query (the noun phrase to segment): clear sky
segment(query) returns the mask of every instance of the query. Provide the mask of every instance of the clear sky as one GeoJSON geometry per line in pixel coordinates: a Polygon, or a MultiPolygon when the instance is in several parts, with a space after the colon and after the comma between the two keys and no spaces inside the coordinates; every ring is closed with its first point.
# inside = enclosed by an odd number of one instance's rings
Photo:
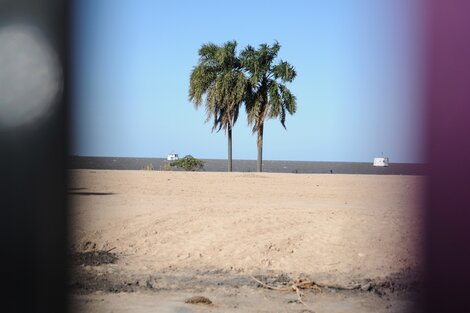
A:
{"type": "MultiPolygon", "coordinates": [[[[265,125],[263,158],[268,160],[349,161],[368,162],[384,153],[393,162],[421,162],[422,119],[420,91],[420,27],[418,0],[356,0],[226,1],[82,0],[75,2],[73,64],[74,81],[72,120],[74,139],[71,154],[94,156],[164,157],[171,152],[203,158],[227,158],[227,141],[224,133],[211,133],[211,122],[205,124],[205,109],[196,110],[188,100],[189,74],[198,61],[197,51],[203,43],[212,42],[221,44],[229,40],[237,40],[239,51],[248,44],[273,43],[276,39],[282,45],[278,56],[295,66],[298,76],[289,87],[297,98],[298,109],[295,115],[286,117],[287,132],[277,120],[269,120],[265,125]]],[[[256,159],[256,138],[242,113],[234,129],[233,158],[238,159],[256,159]]]]}

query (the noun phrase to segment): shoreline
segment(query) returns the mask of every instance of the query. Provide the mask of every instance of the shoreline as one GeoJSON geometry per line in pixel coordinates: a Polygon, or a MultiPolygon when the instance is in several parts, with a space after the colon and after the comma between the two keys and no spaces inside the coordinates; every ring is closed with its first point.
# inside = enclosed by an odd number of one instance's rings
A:
{"type": "MultiPolygon", "coordinates": [[[[386,167],[374,167],[371,162],[336,162],[314,161],[293,161],[265,160],[263,163],[263,173],[287,173],[310,174],[359,174],[382,175],[426,175],[427,168],[426,164],[411,163],[392,163],[386,167]]],[[[151,164],[155,170],[159,170],[171,162],[163,158],[140,158],[118,157],[94,157],[77,156],[73,157],[69,157],[69,169],[98,169],[121,170],[140,170],[151,164]]],[[[205,163],[203,171],[210,172],[227,172],[227,160],[223,159],[202,159],[205,163]]],[[[233,160],[233,171],[243,173],[252,172],[256,173],[256,160],[233,160]]]]}

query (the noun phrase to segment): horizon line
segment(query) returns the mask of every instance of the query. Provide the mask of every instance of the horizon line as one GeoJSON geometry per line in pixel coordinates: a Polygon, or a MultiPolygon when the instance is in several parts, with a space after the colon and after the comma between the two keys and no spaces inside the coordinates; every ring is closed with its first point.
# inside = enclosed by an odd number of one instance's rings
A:
{"type": "MultiPolygon", "coordinates": [[[[315,160],[317,161],[309,160],[292,160],[270,159],[263,159],[263,162],[267,161],[268,162],[274,161],[275,162],[313,162],[336,163],[373,163],[373,157],[371,161],[335,161],[315,160]]],[[[152,157],[120,156],[103,156],[83,155],[69,154],[68,157],[73,157],[96,158],[120,158],[125,159],[123,158],[132,159],[130,158],[139,159],[161,159],[166,160],[166,157],[152,157]]],[[[426,165],[426,162],[389,162],[389,164],[407,164],[426,165]]],[[[222,160],[227,161],[227,158],[204,158],[202,157],[197,159],[206,160],[222,160]]],[[[232,161],[252,161],[256,162],[256,159],[239,159],[233,158],[232,161]]]]}

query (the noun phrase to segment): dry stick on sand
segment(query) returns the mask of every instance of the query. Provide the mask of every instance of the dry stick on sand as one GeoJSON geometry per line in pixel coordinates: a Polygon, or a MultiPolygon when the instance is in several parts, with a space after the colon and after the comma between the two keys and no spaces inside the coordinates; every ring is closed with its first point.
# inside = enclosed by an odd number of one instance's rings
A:
{"type": "Polygon", "coordinates": [[[291,282],[289,286],[285,287],[276,287],[270,286],[262,282],[251,275],[249,276],[258,283],[265,287],[269,289],[281,291],[290,291],[292,290],[296,292],[298,297],[299,302],[300,302],[309,309],[313,311],[308,305],[303,302],[302,298],[302,294],[299,289],[313,289],[317,291],[321,292],[321,287],[331,288],[335,289],[344,290],[352,290],[360,288],[362,286],[359,284],[355,284],[351,286],[347,286],[335,284],[336,285],[321,284],[314,281],[310,280],[303,281],[299,279],[291,282]]]}
{"type": "Polygon", "coordinates": [[[308,308],[308,309],[313,311],[311,307],[305,303],[302,299],[302,294],[299,289],[308,289],[306,288],[314,289],[320,292],[321,292],[321,290],[317,284],[313,281],[302,281],[300,280],[291,282],[289,287],[276,287],[270,286],[260,281],[254,277],[250,275],[250,277],[258,283],[265,287],[269,289],[283,291],[291,291],[291,290],[295,291],[298,297],[298,301],[308,308]]]}
{"type": "Polygon", "coordinates": [[[115,249],[116,249],[116,247],[112,247],[112,248],[104,251],[107,253],[108,253],[115,249]]]}

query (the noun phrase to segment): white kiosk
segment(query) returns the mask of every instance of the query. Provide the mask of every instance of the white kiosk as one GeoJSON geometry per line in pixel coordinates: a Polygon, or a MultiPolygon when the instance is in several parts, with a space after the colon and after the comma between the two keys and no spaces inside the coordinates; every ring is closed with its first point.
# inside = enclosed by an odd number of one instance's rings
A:
{"type": "Polygon", "coordinates": [[[179,157],[177,153],[171,153],[167,155],[167,160],[170,161],[174,161],[179,159],[179,157]]]}
{"type": "Polygon", "coordinates": [[[389,165],[389,158],[387,157],[375,157],[373,161],[373,166],[385,167],[389,165]]]}

